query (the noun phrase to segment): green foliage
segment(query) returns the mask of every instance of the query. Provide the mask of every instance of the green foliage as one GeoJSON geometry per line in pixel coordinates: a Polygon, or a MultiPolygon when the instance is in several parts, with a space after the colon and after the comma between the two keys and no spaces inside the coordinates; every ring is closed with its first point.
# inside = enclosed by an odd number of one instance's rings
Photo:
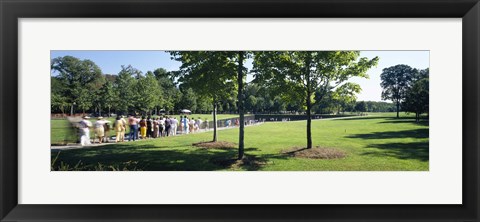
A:
{"type": "MultiPolygon", "coordinates": [[[[265,87],[271,88],[274,93],[281,96],[289,101],[302,101],[302,105],[307,111],[307,116],[310,116],[311,110],[312,106],[322,101],[325,96],[330,96],[331,101],[340,101],[345,104],[355,98],[351,96],[360,91],[359,86],[351,83],[344,83],[352,77],[361,77],[368,78],[367,71],[378,63],[378,56],[370,60],[366,58],[359,58],[361,52],[355,51],[264,51],[254,53],[254,64],[255,81],[261,84],[265,87]],[[315,92],[317,92],[317,96],[315,98],[315,92]]],[[[312,147],[310,124],[310,117],[307,121],[307,149],[312,147]]]]}
{"type": "Polygon", "coordinates": [[[413,79],[413,85],[408,88],[406,92],[405,99],[402,104],[402,108],[406,111],[416,113],[416,120],[419,121],[420,114],[429,112],[429,69],[419,71],[413,79]]]}
{"type": "Polygon", "coordinates": [[[58,88],[55,93],[56,95],[60,95],[66,99],[61,102],[71,104],[75,103],[83,112],[93,106],[92,101],[96,98],[92,98],[92,91],[98,90],[105,80],[102,76],[102,73],[99,67],[93,62],[89,60],[83,60],[70,56],[54,58],[51,62],[51,69],[53,73],[57,73],[55,84],[58,88]]]}
{"type": "MultiPolygon", "coordinates": [[[[235,80],[237,80],[236,60],[235,59],[236,53],[228,51],[172,51],[170,53],[173,59],[182,63],[179,71],[174,72],[180,83],[181,81],[180,90],[191,88],[200,98],[211,98],[213,110],[213,118],[216,119],[216,110],[223,110],[223,106],[217,107],[221,101],[229,98],[235,96],[236,90],[238,85],[235,80]]],[[[216,124],[214,130],[213,141],[217,141],[217,135],[216,124]]]]}
{"type": "Polygon", "coordinates": [[[182,96],[182,94],[175,84],[174,75],[175,74],[171,72],[167,72],[164,68],[158,68],[153,72],[155,76],[159,83],[159,84],[163,91],[161,96],[163,101],[162,103],[159,103],[159,108],[163,108],[167,110],[173,111],[175,107],[175,104],[179,102],[182,96]]]}
{"type": "Polygon", "coordinates": [[[127,113],[132,110],[133,110],[134,106],[133,102],[135,101],[136,92],[134,87],[135,83],[135,79],[133,76],[137,74],[139,71],[135,69],[129,65],[130,66],[121,66],[121,70],[118,74],[118,76],[115,81],[115,94],[118,95],[118,99],[116,103],[116,107],[119,112],[123,113],[127,113]]]}
{"type": "Polygon", "coordinates": [[[162,91],[159,84],[157,80],[152,72],[147,72],[145,76],[137,76],[137,80],[134,86],[134,90],[137,95],[134,100],[134,104],[136,108],[146,114],[154,108],[154,107],[163,105],[162,95],[162,91]]]}
{"type": "Polygon", "coordinates": [[[386,102],[366,101],[357,101],[355,105],[356,107],[359,103],[363,103],[365,104],[360,106],[365,106],[365,111],[358,110],[355,108],[348,109],[345,111],[358,112],[394,112],[396,109],[395,104],[386,102]]]}
{"type": "Polygon", "coordinates": [[[197,96],[191,88],[188,88],[183,91],[181,99],[178,103],[178,110],[184,109],[188,109],[194,113],[196,113],[197,107],[197,96]]]}
{"type": "Polygon", "coordinates": [[[216,51],[176,51],[170,53],[173,59],[182,63],[179,71],[173,73],[179,78],[178,81],[182,83],[181,87],[193,89],[198,95],[212,97],[214,101],[218,101],[225,99],[234,95],[236,87],[235,80],[236,73],[235,70],[235,62],[232,58],[232,52],[216,51]]]}
{"type": "Polygon", "coordinates": [[[405,100],[406,95],[407,91],[413,80],[417,74],[418,70],[417,70],[407,65],[400,64],[402,65],[397,65],[383,69],[381,75],[381,87],[383,88],[382,95],[382,100],[391,100],[397,104],[397,117],[400,110],[400,103],[405,100]]]}
{"type": "Polygon", "coordinates": [[[106,108],[111,109],[111,107],[115,105],[115,103],[117,100],[118,94],[117,96],[117,91],[114,90],[113,85],[110,81],[107,81],[102,87],[100,90],[100,97],[99,102],[101,105],[101,107],[105,107],[106,108]]]}
{"type": "Polygon", "coordinates": [[[367,105],[365,101],[362,101],[358,102],[355,106],[355,111],[360,112],[366,112],[367,110],[367,105]]]}
{"type": "Polygon", "coordinates": [[[313,97],[309,97],[315,91],[320,89],[321,95],[325,95],[329,91],[334,90],[350,78],[355,76],[368,78],[366,71],[371,67],[377,64],[378,57],[371,60],[364,58],[359,58],[359,52],[355,51],[322,51],[318,52],[306,51],[278,51],[272,52],[255,52],[254,63],[255,81],[274,90],[278,94],[283,94],[291,100],[297,100],[307,101],[309,98],[313,103],[313,97]]]}

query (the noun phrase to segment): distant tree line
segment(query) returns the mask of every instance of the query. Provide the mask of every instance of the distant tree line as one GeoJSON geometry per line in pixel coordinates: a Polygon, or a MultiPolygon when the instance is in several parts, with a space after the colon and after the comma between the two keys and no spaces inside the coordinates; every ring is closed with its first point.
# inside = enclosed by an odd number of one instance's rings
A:
{"type": "MultiPolygon", "coordinates": [[[[170,114],[178,113],[182,109],[188,109],[196,113],[208,113],[213,110],[208,100],[195,92],[188,86],[176,83],[173,73],[160,68],[144,73],[130,65],[121,67],[121,71],[117,74],[103,74],[98,66],[90,60],[83,60],[70,56],[66,56],[52,59],[51,66],[52,70],[51,83],[51,112],[68,114],[72,113],[92,113],[96,115],[106,115],[110,113],[125,114],[136,114],[145,115],[163,112],[170,114]]],[[[236,112],[237,110],[235,98],[227,97],[219,100],[219,111],[224,112],[236,112]]]]}

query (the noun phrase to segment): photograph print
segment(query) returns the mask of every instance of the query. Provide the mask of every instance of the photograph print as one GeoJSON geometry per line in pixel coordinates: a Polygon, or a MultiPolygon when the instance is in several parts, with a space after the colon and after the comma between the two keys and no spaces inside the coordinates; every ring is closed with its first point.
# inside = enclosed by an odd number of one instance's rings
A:
{"type": "Polygon", "coordinates": [[[191,51],[51,50],[51,114],[50,118],[51,171],[429,171],[429,51],[191,51]]]}

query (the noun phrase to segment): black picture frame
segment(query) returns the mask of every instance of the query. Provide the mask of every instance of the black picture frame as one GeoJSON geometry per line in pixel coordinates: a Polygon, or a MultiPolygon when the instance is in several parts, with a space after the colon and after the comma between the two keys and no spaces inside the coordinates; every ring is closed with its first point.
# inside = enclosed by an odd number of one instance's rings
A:
{"type": "MultiPolygon", "coordinates": [[[[0,0],[1,29],[0,46],[1,57],[0,62],[0,179],[0,221],[184,221],[361,221],[479,221],[480,216],[479,205],[479,159],[478,144],[479,128],[479,74],[480,6],[477,0],[287,0],[144,0],[140,1],[130,0],[111,1],[107,0],[0,0]],[[18,18],[75,18],[79,17],[101,18],[166,17],[212,17],[216,18],[237,17],[309,17],[429,18],[462,18],[463,58],[462,72],[463,96],[463,204],[459,205],[18,205],[18,137],[17,133],[18,109],[18,18]]],[[[248,191],[234,191],[231,196],[245,195],[248,191]]]]}

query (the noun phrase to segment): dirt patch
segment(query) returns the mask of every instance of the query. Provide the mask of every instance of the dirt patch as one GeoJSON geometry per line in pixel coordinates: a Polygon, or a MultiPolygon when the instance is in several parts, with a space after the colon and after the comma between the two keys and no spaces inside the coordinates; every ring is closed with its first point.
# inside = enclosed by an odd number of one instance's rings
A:
{"type": "Polygon", "coordinates": [[[212,159],[211,162],[217,165],[227,168],[237,169],[252,170],[257,170],[268,163],[264,160],[259,159],[256,157],[251,155],[247,155],[242,159],[241,160],[235,159],[212,159]]]}
{"type": "Polygon", "coordinates": [[[302,147],[294,147],[286,150],[284,150],[280,153],[293,157],[303,158],[314,159],[334,159],[345,158],[347,154],[343,151],[337,149],[331,148],[327,148],[317,147],[309,149],[302,147]]]}
{"type": "Polygon", "coordinates": [[[194,143],[192,144],[193,146],[205,149],[228,149],[237,148],[237,145],[233,143],[224,141],[211,142],[211,141],[209,142],[204,142],[194,143]]]}

